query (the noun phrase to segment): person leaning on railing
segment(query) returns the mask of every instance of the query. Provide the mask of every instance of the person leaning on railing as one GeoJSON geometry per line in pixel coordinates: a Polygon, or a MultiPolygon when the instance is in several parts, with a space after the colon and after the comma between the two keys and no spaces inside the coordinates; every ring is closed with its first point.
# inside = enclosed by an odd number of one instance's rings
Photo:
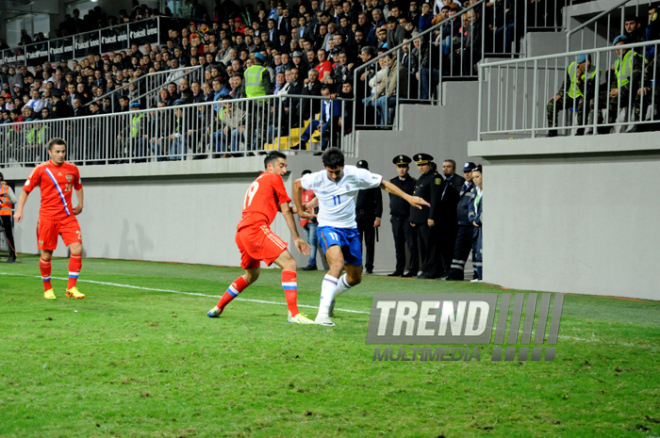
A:
{"type": "Polygon", "coordinates": [[[145,154],[146,144],[148,139],[147,130],[147,125],[149,121],[147,114],[143,113],[137,113],[140,109],[140,104],[135,102],[130,105],[131,115],[124,127],[123,131],[117,136],[117,140],[122,143],[124,152],[127,156],[138,157],[142,161],[145,154]]]}
{"type": "Polygon", "coordinates": [[[482,54],[481,52],[482,46],[483,30],[481,27],[480,15],[476,9],[472,9],[467,12],[467,22],[462,31],[462,42],[457,46],[455,45],[454,61],[452,65],[453,70],[452,74],[460,76],[469,76],[475,74],[475,66],[481,59],[482,54]]]}
{"type": "MultiPolygon", "coordinates": [[[[630,104],[634,103],[633,119],[639,119],[640,109],[640,103],[637,91],[643,85],[644,65],[644,58],[638,53],[627,48],[616,50],[617,59],[612,66],[613,81],[609,93],[609,99],[605,98],[599,100],[605,104],[607,101],[608,115],[608,123],[614,123],[616,120],[621,109],[628,108],[630,104]]],[[[622,46],[629,43],[626,36],[622,35],[615,38],[613,42],[613,46],[622,46]]]]}
{"type": "MultiPolygon", "coordinates": [[[[559,113],[565,109],[569,111],[575,111],[577,114],[578,126],[583,124],[584,114],[587,110],[593,112],[593,101],[597,91],[598,85],[596,82],[598,71],[591,63],[591,58],[584,54],[579,56],[568,66],[566,78],[555,96],[549,100],[546,111],[549,130],[547,136],[552,137],[557,136],[557,130],[551,128],[557,128],[559,113]]],[[[578,134],[582,134],[585,130],[579,127],[578,134]]]]}
{"type": "Polygon", "coordinates": [[[397,96],[404,99],[407,98],[408,82],[408,73],[404,65],[398,65],[396,55],[393,53],[387,56],[388,70],[385,93],[376,99],[376,107],[379,114],[381,125],[391,125],[390,108],[396,108],[397,96]]]}

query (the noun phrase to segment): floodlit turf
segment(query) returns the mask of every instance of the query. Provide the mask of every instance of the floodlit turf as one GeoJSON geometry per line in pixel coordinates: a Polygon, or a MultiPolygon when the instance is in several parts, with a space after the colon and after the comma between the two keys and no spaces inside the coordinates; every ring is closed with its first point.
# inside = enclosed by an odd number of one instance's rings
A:
{"type": "MultiPolygon", "coordinates": [[[[479,362],[373,362],[374,346],[364,344],[372,295],[381,292],[503,292],[488,284],[451,283],[367,276],[361,285],[341,296],[337,307],[365,313],[337,312],[335,328],[287,324],[279,271],[263,271],[261,279],[230,305],[220,319],[208,319],[205,314],[241,271],[230,268],[126,261],[85,260],[78,288],[88,296],[83,300],[64,298],[68,260],[58,259],[52,263],[56,301],[45,301],[38,273],[38,257],[28,256],[19,264],[0,264],[0,437],[461,437],[484,436],[525,437],[660,437],[660,303],[580,296],[566,296],[555,362],[490,362],[490,346],[479,362]],[[249,302],[244,299],[262,300],[281,304],[249,302]],[[172,294],[174,290],[202,295],[172,294]]],[[[299,272],[299,303],[317,306],[322,272],[299,272]]],[[[313,319],[316,309],[303,309],[313,319]]]]}

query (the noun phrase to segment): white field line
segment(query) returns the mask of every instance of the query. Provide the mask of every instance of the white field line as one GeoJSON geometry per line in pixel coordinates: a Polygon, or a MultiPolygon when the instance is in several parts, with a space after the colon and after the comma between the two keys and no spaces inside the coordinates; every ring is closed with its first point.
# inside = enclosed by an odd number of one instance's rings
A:
{"type": "MultiPolygon", "coordinates": [[[[216,298],[220,298],[222,295],[214,295],[191,292],[180,291],[165,289],[154,288],[123,284],[90,280],[83,279],[79,279],[76,281],[87,283],[124,288],[141,290],[168,293],[193,296],[216,298]]],[[[278,302],[261,300],[239,297],[235,300],[265,304],[279,305],[286,306],[286,302],[278,302]]],[[[41,276],[36,276],[23,274],[5,273],[0,273],[0,275],[25,277],[36,278],[41,278],[41,276]]],[[[368,312],[346,309],[341,309],[337,308],[336,310],[350,313],[370,315],[368,312]]],[[[313,309],[318,309],[317,306],[298,304],[298,307],[313,309]]],[[[69,278],[50,277],[53,279],[67,281],[69,278]]]]}
{"type": "MultiPolygon", "coordinates": [[[[92,280],[79,279],[76,281],[87,283],[132,289],[168,293],[192,296],[215,298],[219,298],[221,295],[214,295],[191,292],[179,291],[167,289],[154,288],[124,284],[98,281],[92,280]]],[[[592,335],[592,338],[582,338],[571,336],[559,335],[558,338],[572,341],[590,343],[600,343],[608,345],[614,345],[637,348],[635,344],[627,342],[618,342],[606,341],[599,339],[592,335]]],[[[286,306],[285,302],[268,301],[239,297],[235,299],[242,301],[264,304],[279,305],[286,306]]],[[[369,315],[370,312],[356,310],[336,308],[336,310],[349,313],[369,315]]],[[[0,275],[21,277],[38,278],[42,276],[36,276],[23,274],[7,273],[0,272],[0,275]]],[[[298,304],[298,307],[313,309],[318,309],[317,306],[298,304]]],[[[67,281],[69,278],[52,277],[52,279],[67,281]]],[[[656,351],[656,348],[649,346],[652,350],[656,351]]]]}

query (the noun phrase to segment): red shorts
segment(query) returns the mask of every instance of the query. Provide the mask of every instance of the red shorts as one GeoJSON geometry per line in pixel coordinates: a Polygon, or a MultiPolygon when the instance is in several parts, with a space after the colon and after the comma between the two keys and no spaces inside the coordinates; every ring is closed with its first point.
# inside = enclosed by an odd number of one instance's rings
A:
{"type": "Polygon", "coordinates": [[[62,220],[51,220],[46,218],[40,217],[37,224],[37,234],[38,248],[41,250],[53,251],[56,249],[58,236],[62,237],[66,247],[73,243],[82,243],[81,232],[79,224],[75,216],[72,215],[62,220]]]}
{"type": "Polygon", "coordinates": [[[246,227],[237,232],[235,240],[241,254],[241,267],[244,269],[252,269],[260,267],[260,261],[265,262],[268,266],[272,264],[274,260],[278,258],[280,254],[287,250],[287,243],[283,241],[265,225],[260,226],[246,227]]]}

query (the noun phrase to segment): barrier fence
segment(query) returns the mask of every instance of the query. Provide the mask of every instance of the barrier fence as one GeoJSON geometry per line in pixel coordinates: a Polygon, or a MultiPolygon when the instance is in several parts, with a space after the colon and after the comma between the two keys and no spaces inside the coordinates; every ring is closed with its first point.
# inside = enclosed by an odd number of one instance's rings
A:
{"type": "Polygon", "coordinates": [[[479,140],[491,135],[501,137],[519,134],[532,137],[563,134],[604,134],[612,132],[628,132],[651,128],[659,121],[658,113],[659,89],[656,82],[660,68],[656,57],[645,60],[644,53],[651,49],[656,50],[660,40],[563,54],[488,63],[479,65],[479,109],[478,130],[479,140]],[[588,61],[580,64],[584,55],[588,61]]]}
{"type": "Polygon", "coordinates": [[[344,100],[309,96],[279,95],[260,98],[233,99],[187,105],[65,119],[29,121],[0,125],[0,166],[33,166],[48,159],[46,144],[51,137],[62,137],[68,142],[67,160],[83,165],[222,158],[262,153],[274,149],[319,152],[329,146],[341,147],[348,156],[355,156],[355,150],[344,142],[344,134],[351,131],[347,112],[350,108],[344,100]]]}
{"type": "MultiPolygon", "coordinates": [[[[128,96],[131,102],[137,102],[141,103],[141,108],[151,109],[156,107],[160,91],[171,83],[175,83],[178,89],[184,80],[188,82],[188,89],[193,82],[198,82],[201,84],[204,80],[204,68],[201,66],[193,66],[153,73],[149,73],[123,85],[117,86],[111,91],[99,97],[92,99],[95,101],[102,101],[109,100],[109,107],[114,113],[119,107],[119,103],[118,99],[123,95],[128,96]]],[[[91,101],[84,105],[89,107],[91,101]]]]}

